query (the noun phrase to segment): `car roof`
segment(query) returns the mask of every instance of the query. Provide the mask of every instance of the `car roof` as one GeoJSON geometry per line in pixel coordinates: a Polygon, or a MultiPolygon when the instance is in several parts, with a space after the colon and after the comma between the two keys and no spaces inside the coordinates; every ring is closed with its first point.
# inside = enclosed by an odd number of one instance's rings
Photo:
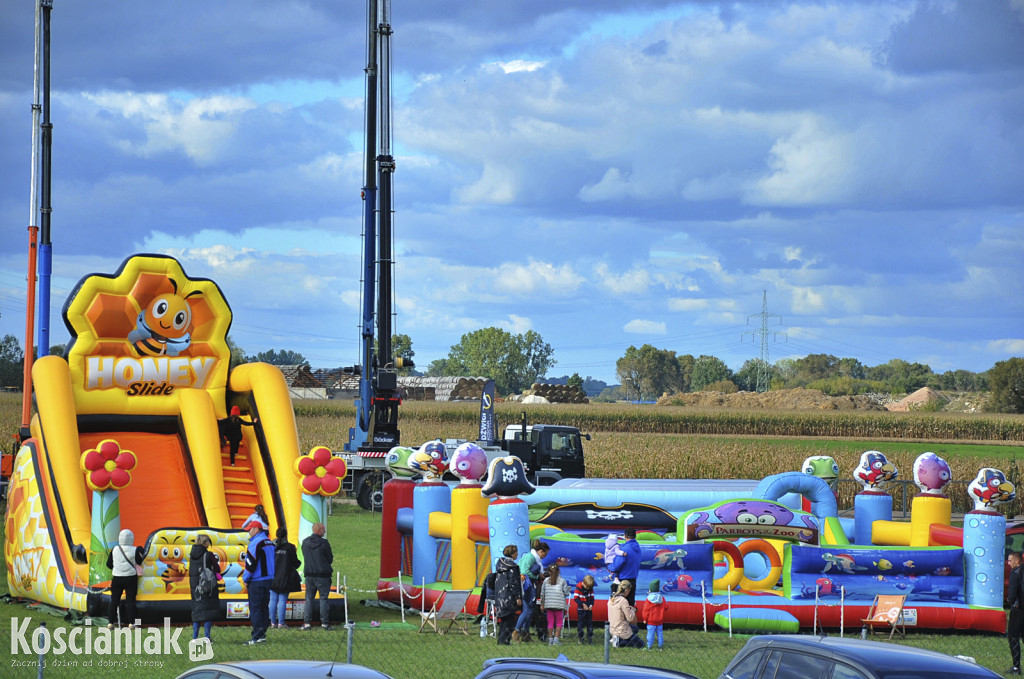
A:
{"type": "Polygon", "coordinates": [[[192,668],[180,676],[201,670],[217,670],[233,676],[257,679],[313,679],[319,677],[327,677],[330,670],[332,679],[392,679],[387,674],[359,665],[343,663],[334,663],[323,661],[297,660],[248,660],[206,664],[192,668]]]}
{"type": "Polygon", "coordinates": [[[856,638],[802,635],[759,635],[750,639],[745,647],[790,648],[817,651],[830,656],[850,661],[876,673],[911,668],[924,674],[956,671],[959,676],[996,677],[1001,676],[973,662],[930,650],[856,638]]]}
{"type": "Polygon", "coordinates": [[[634,665],[581,662],[570,661],[563,653],[556,658],[530,658],[512,657],[492,658],[484,661],[484,671],[497,666],[512,669],[534,669],[540,666],[554,667],[579,677],[602,678],[649,677],[667,679],[698,679],[692,675],[668,669],[634,665]]]}

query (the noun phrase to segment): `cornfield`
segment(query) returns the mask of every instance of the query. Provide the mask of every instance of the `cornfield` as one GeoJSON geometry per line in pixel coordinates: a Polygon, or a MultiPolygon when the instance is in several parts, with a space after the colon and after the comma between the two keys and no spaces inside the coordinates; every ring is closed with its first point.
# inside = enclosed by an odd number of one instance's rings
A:
{"type": "MultiPolygon", "coordinates": [[[[530,422],[545,422],[575,426],[585,432],[611,432],[635,434],[670,434],[877,439],[1017,443],[1024,443],[1024,417],[1019,415],[826,411],[822,412],[709,410],[670,406],[638,406],[614,404],[575,404],[527,405],[512,403],[497,403],[496,415],[502,424],[519,422],[524,411],[530,422]]],[[[418,427],[420,423],[439,428],[437,435],[454,438],[472,436],[478,425],[479,406],[475,403],[408,402],[403,405],[401,419],[403,427],[418,427]]],[[[322,401],[299,401],[294,405],[297,417],[320,416],[351,422],[355,416],[355,408],[350,402],[322,401]]]]}

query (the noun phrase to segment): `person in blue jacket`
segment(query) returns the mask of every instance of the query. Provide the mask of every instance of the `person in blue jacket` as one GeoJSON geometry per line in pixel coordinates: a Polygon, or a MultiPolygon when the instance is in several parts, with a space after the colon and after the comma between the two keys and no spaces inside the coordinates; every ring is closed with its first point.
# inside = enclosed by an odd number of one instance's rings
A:
{"type": "Polygon", "coordinates": [[[266,642],[266,633],[270,623],[269,607],[270,590],[275,574],[275,555],[276,545],[270,540],[262,523],[257,521],[248,522],[249,543],[245,556],[243,580],[247,587],[250,619],[252,627],[251,639],[242,644],[249,646],[266,642]]]}
{"type": "Polygon", "coordinates": [[[625,528],[624,533],[626,541],[620,548],[622,553],[614,558],[610,570],[616,573],[620,582],[629,581],[632,586],[626,596],[630,606],[635,606],[635,594],[638,574],[641,562],[641,552],[640,547],[636,540],[636,531],[632,528],[625,528]]]}

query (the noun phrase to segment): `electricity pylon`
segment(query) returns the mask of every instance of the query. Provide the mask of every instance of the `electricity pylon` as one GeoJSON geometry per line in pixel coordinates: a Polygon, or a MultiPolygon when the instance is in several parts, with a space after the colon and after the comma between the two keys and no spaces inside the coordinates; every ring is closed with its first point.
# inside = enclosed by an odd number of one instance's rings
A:
{"type": "Polygon", "coordinates": [[[760,329],[744,332],[741,337],[749,334],[760,338],[760,361],[757,372],[756,392],[761,393],[767,391],[770,385],[770,368],[768,344],[768,335],[772,335],[773,341],[778,335],[789,336],[783,331],[775,331],[769,330],[769,319],[777,319],[780,325],[782,316],[767,312],[767,302],[766,291],[763,291],[763,298],[762,313],[748,316],[747,323],[749,324],[751,318],[758,317],[762,320],[760,329]]]}

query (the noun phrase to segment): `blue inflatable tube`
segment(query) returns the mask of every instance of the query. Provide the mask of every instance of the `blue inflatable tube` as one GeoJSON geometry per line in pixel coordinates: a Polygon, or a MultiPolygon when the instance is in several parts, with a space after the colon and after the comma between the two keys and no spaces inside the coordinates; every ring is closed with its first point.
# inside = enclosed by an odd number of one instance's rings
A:
{"type": "MultiPolygon", "coordinates": [[[[616,508],[626,504],[640,502],[677,515],[727,499],[760,497],[756,492],[760,482],[753,480],[673,480],[643,479],[563,479],[550,486],[538,487],[534,493],[523,498],[532,507],[539,504],[564,505],[576,503],[590,503],[606,508],[616,508]]],[[[782,501],[792,508],[799,509],[799,498],[793,497],[782,501]]]]}
{"type": "Polygon", "coordinates": [[[790,493],[796,493],[808,499],[811,504],[811,513],[820,518],[837,517],[838,513],[837,501],[834,492],[823,479],[800,472],[786,472],[767,477],[759,482],[755,490],[755,496],[772,501],[778,501],[784,496],[790,493]]]}

